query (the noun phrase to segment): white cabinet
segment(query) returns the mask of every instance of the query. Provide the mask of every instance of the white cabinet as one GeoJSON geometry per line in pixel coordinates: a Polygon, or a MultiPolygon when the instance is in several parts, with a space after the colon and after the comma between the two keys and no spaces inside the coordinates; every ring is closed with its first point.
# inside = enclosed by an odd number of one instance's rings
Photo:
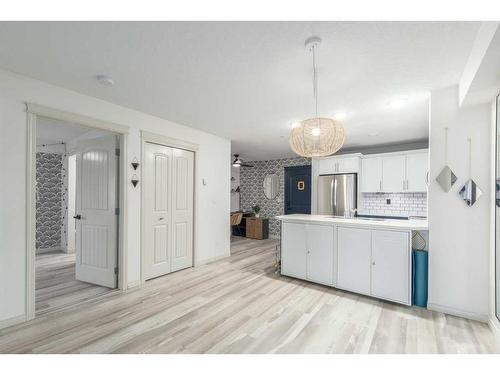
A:
{"type": "Polygon", "coordinates": [[[428,153],[425,151],[417,151],[411,152],[391,154],[382,154],[375,156],[369,156],[362,159],[361,180],[361,192],[427,192],[427,181],[428,153]]]}
{"type": "Polygon", "coordinates": [[[340,288],[364,294],[370,294],[370,276],[371,254],[371,229],[364,229],[345,227],[338,227],[337,236],[338,251],[337,272],[337,287],[340,288]]]}
{"type": "Polygon", "coordinates": [[[307,269],[306,256],[307,258],[306,247],[306,224],[294,223],[282,223],[281,259],[281,272],[286,275],[303,279],[306,278],[307,269]]]}
{"type": "Polygon", "coordinates": [[[320,175],[340,173],[358,173],[360,168],[360,156],[351,156],[349,157],[329,157],[322,159],[318,160],[319,165],[318,170],[320,175]]]}
{"type": "Polygon", "coordinates": [[[405,232],[377,230],[372,230],[372,242],[371,257],[372,261],[371,278],[371,295],[405,304],[411,304],[411,263],[409,245],[409,233],[405,232]]]}
{"type": "Polygon", "coordinates": [[[329,285],[333,285],[334,250],[334,230],[333,226],[309,225],[307,229],[307,272],[306,276],[307,280],[329,285]]]}
{"type": "Polygon", "coordinates": [[[411,304],[411,251],[408,231],[383,230],[375,229],[367,229],[339,226],[337,230],[337,287],[343,289],[397,302],[409,305],[411,304]]]}
{"type": "Polygon", "coordinates": [[[281,258],[281,273],[285,275],[329,285],[333,285],[334,247],[334,227],[330,225],[321,225],[283,222],[282,227],[281,258]]]}
{"type": "Polygon", "coordinates": [[[408,153],[406,160],[406,191],[411,192],[423,192],[427,191],[428,167],[428,156],[427,152],[421,152],[417,153],[408,153]]]}
{"type": "Polygon", "coordinates": [[[382,192],[400,192],[404,191],[405,182],[406,155],[395,155],[393,156],[387,156],[382,158],[382,192]]]}
{"type": "Polygon", "coordinates": [[[378,157],[371,157],[362,159],[361,184],[361,192],[380,192],[382,189],[382,158],[378,157]]]}
{"type": "Polygon", "coordinates": [[[346,158],[342,158],[338,159],[337,164],[337,173],[355,173],[359,172],[360,157],[348,157],[346,158]]]}
{"type": "Polygon", "coordinates": [[[411,260],[410,231],[397,229],[375,229],[371,227],[357,227],[352,225],[340,224],[333,225],[329,224],[291,222],[283,221],[282,225],[281,242],[281,274],[327,285],[354,292],[404,304],[411,305],[411,260]]]}

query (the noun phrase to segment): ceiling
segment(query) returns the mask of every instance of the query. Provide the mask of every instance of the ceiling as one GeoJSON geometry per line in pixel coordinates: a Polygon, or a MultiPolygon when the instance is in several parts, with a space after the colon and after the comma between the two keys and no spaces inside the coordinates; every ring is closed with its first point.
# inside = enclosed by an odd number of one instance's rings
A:
{"type": "Polygon", "coordinates": [[[344,120],[347,136],[345,148],[351,148],[422,140],[428,138],[428,91],[458,83],[479,26],[478,22],[120,22],[0,22],[0,67],[231,139],[233,152],[240,153],[245,161],[293,156],[288,144],[288,133],[292,122],[314,116],[311,77],[311,55],[304,48],[304,40],[314,34],[324,39],[317,54],[319,78],[319,115],[330,116],[337,112],[345,112],[349,116],[344,120]],[[110,75],[115,81],[114,87],[101,86],[94,77],[100,74],[110,75]],[[406,104],[398,109],[388,107],[389,100],[400,96],[408,98],[406,104]]]}

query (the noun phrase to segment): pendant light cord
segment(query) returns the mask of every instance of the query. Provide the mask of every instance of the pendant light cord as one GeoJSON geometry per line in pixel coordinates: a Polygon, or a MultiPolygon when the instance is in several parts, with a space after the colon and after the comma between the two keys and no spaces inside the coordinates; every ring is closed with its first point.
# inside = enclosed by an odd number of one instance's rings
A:
{"type": "Polygon", "coordinates": [[[472,178],[472,141],[470,137],[467,140],[469,144],[469,177],[472,178]]]}
{"type": "Polygon", "coordinates": [[[445,160],[445,165],[448,165],[448,127],[445,127],[445,140],[444,144],[445,160]]]}
{"type": "Polygon", "coordinates": [[[318,115],[318,97],[317,90],[318,92],[317,77],[317,72],[316,65],[315,52],[316,46],[314,45],[311,47],[312,51],[313,72],[313,91],[315,102],[315,116],[317,119],[318,115]]]}

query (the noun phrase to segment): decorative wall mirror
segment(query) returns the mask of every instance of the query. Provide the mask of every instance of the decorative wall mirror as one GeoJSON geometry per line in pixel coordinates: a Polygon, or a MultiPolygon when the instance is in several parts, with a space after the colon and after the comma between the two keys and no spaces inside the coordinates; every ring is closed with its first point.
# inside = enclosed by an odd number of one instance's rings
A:
{"type": "Polygon", "coordinates": [[[272,200],[276,198],[279,192],[279,176],[276,174],[267,174],[264,179],[263,181],[263,185],[264,193],[267,199],[272,200]]]}
{"type": "Polygon", "coordinates": [[[495,282],[496,310],[495,308],[496,316],[500,321],[500,94],[496,101],[496,131],[495,154],[495,230],[495,282]]]}

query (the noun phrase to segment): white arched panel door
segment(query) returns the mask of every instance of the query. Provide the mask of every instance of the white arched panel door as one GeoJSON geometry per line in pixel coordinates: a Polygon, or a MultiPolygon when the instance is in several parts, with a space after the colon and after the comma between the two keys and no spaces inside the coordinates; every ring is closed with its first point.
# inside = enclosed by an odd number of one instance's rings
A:
{"type": "Polygon", "coordinates": [[[117,277],[116,273],[118,249],[117,244],[117,218],[116,214],[117,200],[117,158],[116,154],[117,140],[114,135],[79,142],[77,146],[76,163],[76,223],[76,279],[82,281],[113,288],[117,288],[117,277]]]}

